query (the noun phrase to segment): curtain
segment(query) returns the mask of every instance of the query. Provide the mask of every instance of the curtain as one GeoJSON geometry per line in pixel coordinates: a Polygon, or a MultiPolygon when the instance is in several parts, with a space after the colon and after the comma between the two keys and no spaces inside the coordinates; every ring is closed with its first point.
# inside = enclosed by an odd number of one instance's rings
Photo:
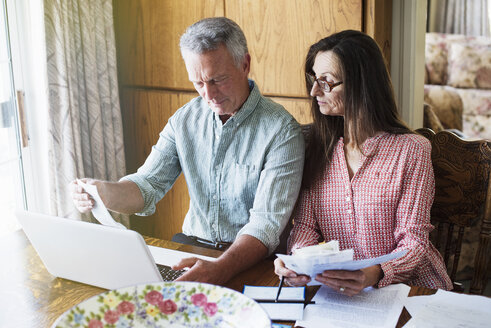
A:
{"type": "Polygon", "coordinates": [[[428,32],[436,32],[458,34],[462,34],[472,36],[486,36],[490,38],[491,34],[488,8],[490,5],[491,0],[429,0],[428,9],[428,32]]]}
{"type": "MultiPolygon", "coordinates": [[[[117,77],[115,41],[111,0],[44,0],[49,99],[49,132],[50,194],[52,215],[90,220],[88,216],[82,215],[77,211],[72,202],[68,185],[75,178],[87,177],[115,181],[122,177],[125,173],[122,119],[119,101],[117,77]]],[[[127,216],[113,215],[120,222],[128,227],[129,220],[127,216]]]]}

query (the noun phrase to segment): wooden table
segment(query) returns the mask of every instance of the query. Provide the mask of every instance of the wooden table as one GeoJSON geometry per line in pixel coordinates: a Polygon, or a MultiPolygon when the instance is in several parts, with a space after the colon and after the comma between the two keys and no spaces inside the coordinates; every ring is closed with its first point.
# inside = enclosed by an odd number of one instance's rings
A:
{"type": "MultiPolygon", "coordinates": [[[[93,296],[106,291],[103,289],[55,277],[48,273],[34,249],[22,231],[18,231],[0,239],[0,328],[21,328],[50,327],[60,315],[75,305],[93,296]]],[[[274,274],[272,261],[265,260],[248,270],[240,274],[227,283],[226,287],[242,292],[244,285],[273,286],[278,285],[278,277],[274,274]]],[[[220,255],[220,251],[190,246],[152,238],[145,238],[147,244],[209,256],[216,257],[220,255]]],[[[420,287],[412,287],[409,296],[431,294],[436,291],[420,287]]],[[[404,308],[397,326],[401,327],[410,317],[404,308]]],[[[307,297],[311,298],[315,293],[316,287],[308,287],[307,297]]]]}

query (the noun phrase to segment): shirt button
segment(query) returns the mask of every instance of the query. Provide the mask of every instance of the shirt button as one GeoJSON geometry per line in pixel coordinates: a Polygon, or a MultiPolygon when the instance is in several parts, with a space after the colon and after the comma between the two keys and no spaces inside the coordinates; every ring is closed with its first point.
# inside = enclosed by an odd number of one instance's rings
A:
{"type": "Polygon", "coordinates": [[[349,208],[347,211],[348,214],[351,214],[352,212],[351,208],[350,210],[349,208]]]}
{"type": "Polygon", "coordinates": [[[217,171],[221,168],[217,165],[215,168],[217,171]]]}
{"type": "Polygon", "coordinates": [[[213,199],[216,200],[217,198],[217,196],[215,195],[213,195],[213,199]]]}
{"type": "Polygon", "coordinates": [[[217,134],[216,137],[217,140],[220,138],[217,134]]]}
{"type": "Polygon", "coordinates": [[[350,197],[348,197],[350,196],[346,197],[346,201],[349,202],[350,201],[350,197]]]}

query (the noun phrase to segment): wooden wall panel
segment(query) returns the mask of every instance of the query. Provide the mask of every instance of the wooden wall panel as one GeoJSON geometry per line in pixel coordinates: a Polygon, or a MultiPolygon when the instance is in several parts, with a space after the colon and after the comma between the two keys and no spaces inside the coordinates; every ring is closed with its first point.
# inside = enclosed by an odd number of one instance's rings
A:
{"type": "MultiPolygon", "coordinates": [[[[195,93],[181,93],[165,91],[138,90],[130,88],[122,88],[121,95],[126,155],[127,171],[131,173],[136,171],[144,162],[148,156],[153,145],[157,142],[160,132],[176,110],[198,95],[195,93]]],[[[176,233],[181,231],[183,220],[189,206],[189,196],[184,177],[181,175],[172,188],[158,204],[156,213],[148,217],[132,216],[131,221],[132,228],[144,234],[168,240],[176,233]]]]}
{"type": "Polygon", "coordinates": [[[181,107],[192,99],[198,96],[197,92],[177,92],[167,91],[145,90],[127,88],[123,88],[121,92],[122,113],[124,118],[123,121],[127,162],[132,165],[127,165],[128,172],[134,172],[142,164],[149,154],[153,145],[158,141],[159,134],[167,123],[168,119],[181,107]]]}
{"type": "Polygon", "coordinates": [[[224,15],[224,0],[130,0],[114,0],[114,14],[116,18],[116,32],[118,49],[119,73],[120,83],[124,85],[140,85],[167,88],[194,90],[193,86],[188,80],[186,71],[179,51],[179,38],[188,26],[202,18],[224,15]]]}
{"type": "Polygon", "coordinates": [[[366,0],[364,16],[365,16],[364,23],[364,32],[371,36],[376,40],[383,52],[388,67],[390,72],[391,48],[392,22],[392,0],[366,0]]]}
{"type": "Polygon", "coordinates": [[[226,16],[237,22],[245,32],[252,59],[251,76],[258,84],[264,94],[276,96],[305,96],[304,77],[302,73],[302,69],[309,46],[320,39],[338,31],[346,29],[362,30],[362,0],[315,0],[310,1],[288,0],[228,0],[226,4],[226,16]]]}
{"type": "Polygon", "coordinates": [[[298,99],[279,97],[269,97],[274,101],[282,105],[285,109],[289,111],[300,124],[304,124],[311,123],[312,121],[311,113],[310,109],[311,99],[298,99]]]}

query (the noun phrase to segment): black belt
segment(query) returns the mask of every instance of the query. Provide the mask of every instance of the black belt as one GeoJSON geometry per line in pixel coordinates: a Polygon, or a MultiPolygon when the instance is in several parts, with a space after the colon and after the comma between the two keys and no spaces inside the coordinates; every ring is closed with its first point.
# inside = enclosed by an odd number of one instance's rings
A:
{"type": "Polygon", "coordinates": [[[194,240],[199,243],[205,244],[206,245],[211,246],[217,249],[218,250],[223,250],[228,248],[232,243],[228,242],[212,241],[211,241],[201,238],[194,236],[187,236],[190,238],[194,240]]]}

